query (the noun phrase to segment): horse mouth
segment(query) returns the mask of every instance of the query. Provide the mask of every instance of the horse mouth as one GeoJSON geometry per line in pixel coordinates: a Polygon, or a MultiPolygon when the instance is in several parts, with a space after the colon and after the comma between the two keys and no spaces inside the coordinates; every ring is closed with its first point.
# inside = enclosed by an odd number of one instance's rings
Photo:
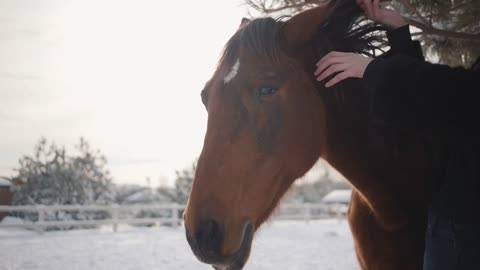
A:
{"type": "Polygon", "coordinates": [[[241,270],[244,266],[248,259],[250,253],[254,232],[253,224],[249,223],[245,227],[244,232],[243,239],[240,247],[235,253],[230,256],[226,258],[221,262],[212,264],[212,267],[216,270],[241,270]]]}

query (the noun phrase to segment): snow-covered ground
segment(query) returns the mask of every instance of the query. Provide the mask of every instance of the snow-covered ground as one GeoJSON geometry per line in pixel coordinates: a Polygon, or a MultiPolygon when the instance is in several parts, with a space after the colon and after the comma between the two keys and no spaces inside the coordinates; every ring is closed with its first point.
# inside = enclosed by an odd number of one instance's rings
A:
{"type": "MultiPolygon", "coordinates": [[[[123,226],[114,234],[110,227],[94,230],[84,230],[38,233],[19,229],[0,229],[0,270],[8,270],[142,270],[213,269],[198,262],[192,254],[185,239],[183,228],[170,228],[164,227],[142,228],[123,226]]],[[[299,221],[276,221],[266,225],[257,233],[252,250],[252,256],[244,269],[252,270],[358,270],[348,226],[345,220],[324,220],[307,223],[299,221]]]]}

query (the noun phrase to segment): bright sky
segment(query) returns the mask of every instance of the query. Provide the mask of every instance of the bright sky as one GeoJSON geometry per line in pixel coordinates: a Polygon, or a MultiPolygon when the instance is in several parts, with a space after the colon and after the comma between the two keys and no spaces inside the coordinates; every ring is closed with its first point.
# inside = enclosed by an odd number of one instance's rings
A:
{"type": "Polygon", "coordinates": [[[150,177],[153,185],[173,179],[175,170],[189,165],[200,153],[206,126],[206,112],[200,101],[200,90],[212,73],[224,44],[235,31],[247,9],[241,0],[185,0],[179,1],[133,0],[0,0],[0,175],[11,176],[22,154],[32,154],[35,143],[43,136],[59,145],[74,146],[82,135],[96,148],[100,149],[108,158],[110,169],[116,183],[145,183],[146,177],[150,177]]]}

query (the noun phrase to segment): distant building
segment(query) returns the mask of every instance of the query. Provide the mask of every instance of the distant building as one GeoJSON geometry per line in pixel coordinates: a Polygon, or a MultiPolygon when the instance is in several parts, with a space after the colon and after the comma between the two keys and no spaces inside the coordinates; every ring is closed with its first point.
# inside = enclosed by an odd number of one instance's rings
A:
{"type": "MultiPolygon", "coordinates": [[[[0,177],[0,205],[11,205],[13,195],[11,190],[12,184],[9,180],[0,177]]],[[[2,221],[4,217],[8,215],[8,213],[4,212],[0,212],[0,221],[2,221]]]]}
{"type": "Polygon", "coordinates": [[[162,194],[155,192],[154,192],[149,188],[142,188],[133,193],[127,197],[125,198],[124,203],[127,204],[140,204],[159,203],[171,203],[171,200],[162,194]]]}
{"type": "Polygon", "coordinates": [[[348,205],[349,204],[352,191],[351,189],[338,189],[332,191],[325,196],[322,200],[323,203],[332,204],[344,204],[348,205]]]}
{"type": "MultiPolygon", "coordinates": [[[[135,189],[127,196],[123,199],[123,204],[127,205],[144,204],[168,204],[173,202],[168,197],[161,193],[155,191],[150,188],[146,187],[134,187],[135,189]]],[[[171,217],[172,214],[170,209],[153,209],[151,210],[142,210],[138,212],[134,213],[136,218],[152,218],[171,217]]],[[[152,222],[145,224],[140,226],[152,226],[156,223],[152,222]]],[[[166,224],[171,225],[167,222],[166,224]]]]}
{"type": "Polygon", "coordinates": [[[329,205],[329,213],[338,216],[346,216],[348,212],[348,206],[349,204],[352,191],[351,189],[336,189],[327,194],[322,200],[322,202],[329,205]]]}

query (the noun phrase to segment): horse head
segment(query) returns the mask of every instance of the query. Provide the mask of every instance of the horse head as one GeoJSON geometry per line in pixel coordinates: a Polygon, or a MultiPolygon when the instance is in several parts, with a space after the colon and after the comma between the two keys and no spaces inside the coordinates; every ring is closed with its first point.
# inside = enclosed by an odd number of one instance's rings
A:
{"type": "Polygon", "coordinates": [[[315,81],[313,74],[316,61],[315,48],[312,41],[332,9],[332,4],[325,4],[298,14],[285,21],[266,18],[243,20],[239,28],[226,45],[224,53],[215,72],[201,93],[202,100],[208,112],[208,121],[204,144],[198,163],[192,189],[184,215],[187,239],[194,253],[198,259],[219,269],[242,269],[248,258],[254,233],[269,217],[282,197],[294,181],[305,174],[319,158],[327,154],[327,130],[326,106],[319,92],[319,83],[315,81]]]}

